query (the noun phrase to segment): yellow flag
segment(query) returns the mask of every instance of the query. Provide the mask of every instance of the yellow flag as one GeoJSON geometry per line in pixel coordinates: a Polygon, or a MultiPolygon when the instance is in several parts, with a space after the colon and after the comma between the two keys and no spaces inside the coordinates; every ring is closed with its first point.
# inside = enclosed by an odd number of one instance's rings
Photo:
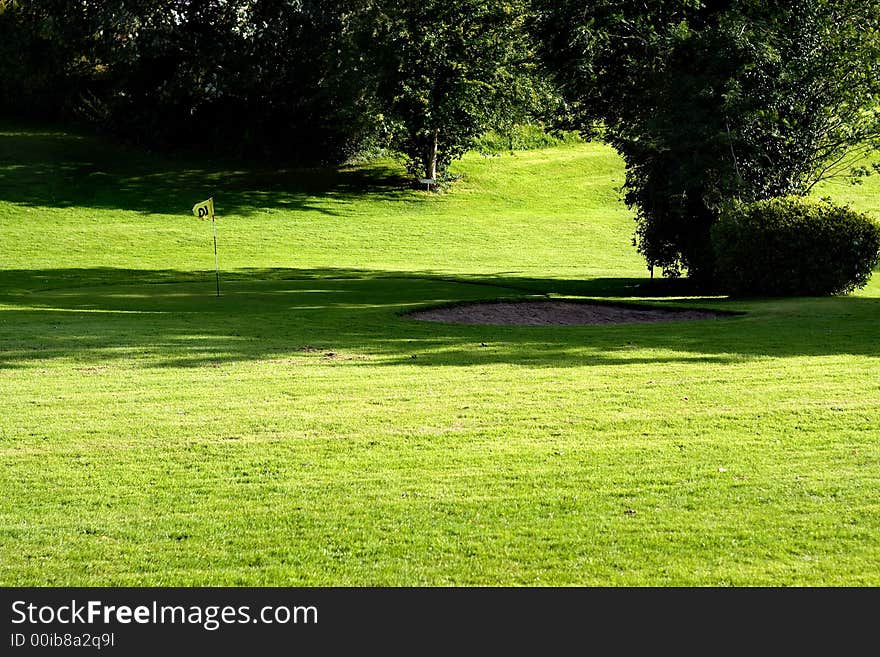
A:
{"type": "Polygon", "coordinates": [[[214,219],[214,209],[213,198],[209,198],[208,200],[197,203],[193,206],[192,211],[195,216],[201,219],[214,219]]]}

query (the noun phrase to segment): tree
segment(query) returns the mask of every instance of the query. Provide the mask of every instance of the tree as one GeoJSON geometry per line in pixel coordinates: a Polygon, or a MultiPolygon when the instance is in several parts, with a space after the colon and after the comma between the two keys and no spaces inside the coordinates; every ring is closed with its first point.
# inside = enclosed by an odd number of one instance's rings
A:
{"type": "Polygon", "coordinates": [[[454,2],[439,0],[377,0],[366,7],[359,17],[359,26],[351,52],[355,59],[352,64],[369,82],[374,104],[373,112],[385,129],[392,147],[406,155],[411,173],[433,180],[471,146],[473,138],[515,116],[527,112],[547,98],[549,87],[537,78],[535,61],[525,32],[526,4],[524,0],[461,0],[454,2]]]}
{"type": "Polygon", "coordinates": [[[72,109],[71,99],[76,95],[76,91],[93,73],[87,60],[82,58],[82,48],[92,32],[88,15],[79,8],[71,8],[71,3],[60,0],[0,0],[0,110],[29,117],[56,118],[72,109]]]}
{"type": "MultiPolygon", "coordinates": [[[[345,13],[353,3],[342,0],[207,0],[200,2],[175,1],[171,11],[166,0],[117,0],[132,7],[137,27],[124,50],[120,47],[113,56],[116,92],[111,99],[112,114],[127,135],[144,134],[167,143],[204,146],[238,156],[275,160],[335,163],[354,152],[369,131],[357,102],[358,86],[339,65],[345,13]]],[[[107,22],[116,28],[117,20],[107,22]]]]}
{"type": "Polygon", "coordinates": [[[433,179],[470,146],[472,139],[491,127],[510,125],[548,96],[548,87],[535,76],[536,65],[524,29],[527,0],[463,0],[453,3],[430,0],[80,0],[72,3],[60,0],[0,1],[11,7],[0,15],[0,71],[8,86],[1,103],[16,104],[27,113],[37,104],[67,118],[76,115],[105,130],[149,146],[199,147],[239,156],[332,163],[354,154],[378,135],[409,158],[410,169],[433,179]]]}
{"type": "Polygon", "coordinates": [[[714,269],[709,230],[728,200],[751,201],[789,194],[805,195],[819,180],[844,170],[868,150],[880,147],[880,0],[794,0],[788,3],[768,3],[745,0],[708,4],[695,0],[648,0],[642,3],[553,1],[539,0],[534,30],[543,39],[542,55],[568,102],[560,124],[594,136],[599,133],[620,152],[626,164],[625,201],[636,210],[635,244],[648,263],[674,276],[684,271],[697,280],[711,281],[714,269]]]}
{"type": "Polygon", "coordinates": [[[238,156],[308,161],[337,161],[350,154],[373,128],[358,105],[360,84],[341,65],[340,52],[347,14],[356,3],[348,0],[112,0],[20,0],[0,14],[0,77],[5,89],[0,104],[29,114],[38,107],[59,118],[84,120],[104,130],[148,146],[199,147],[238,156]]]}

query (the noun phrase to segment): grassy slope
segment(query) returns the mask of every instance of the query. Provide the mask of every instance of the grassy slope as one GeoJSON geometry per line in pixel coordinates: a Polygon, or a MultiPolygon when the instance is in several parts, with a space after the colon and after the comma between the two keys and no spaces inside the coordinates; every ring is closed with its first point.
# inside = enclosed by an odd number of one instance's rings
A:
{"type": "Polygon", "coordinates": [[[373,170],[351,170],[337,175],[324,171],[237,171],[219,167],[195,169],[182,164],[95,146],[95,142],[62,134],[6,134],[0,142],[0,155],[8,166],[0,181],[1,207],[9,218],[0,227],[0,239],[22,245],[8,253],[4,266],[25,268],[94,267],[161,269],[213,269],[210,228],[186,219],[191,203],[213,194],[218,215],[222,264],[225,269],[256,267],[291,268],[361,268],[370,270],[469,273],[521,272],[529,275],[640,274],[645,269],[628,245],[630,228],[625,209],[617,207],[612,181],[621,182],[618,160],[607,148],[573,148],[497,158],[474,157],[463,166],[470,178],[453,193],[436,199],[414,190],[401,190],[400,170],[391,161],[377,164],[373,170]],[[106,230],[111,236],[97,252],[93,246],[106,230]],[[524,242],[537,248],[522,249],[524,242]]]}
{"type": "MultiPolygon", "coordinates": [[[[733,320],[613,327],[480,327],[413,322],[397,314],[423,304],[547,292],[656,301],[677,291],[644,280],[645,269],[629,244],[632,222],[613,189],[622,180],[618,159],[603,146],[579,145],[496,158],[469,157],[458,167],[468,178],[452,193],[437,197],[401,189],[392,163],[345,172],[246,172],[125,153],[68,134],[7,129],[0,141],[0,584],[539,585],[877,585],[880,381],[876,328],[880,313],[878,281],[849,298],[766,301],[679,298],[677,302],[746,310],[733,320]],[[186,215],[191,204],[213,193],[217,202],[224,295],[214,298],[210,226],[186,215]]],[[[873,178],[848,201],[876,213],[879,186],[873,178]]]]}

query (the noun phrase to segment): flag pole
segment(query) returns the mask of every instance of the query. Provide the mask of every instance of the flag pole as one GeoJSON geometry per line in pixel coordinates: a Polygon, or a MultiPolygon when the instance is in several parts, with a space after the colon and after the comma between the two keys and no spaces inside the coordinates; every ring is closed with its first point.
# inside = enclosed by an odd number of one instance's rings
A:
{"type": "Polygon", "coordinates": [[[216,296],[220,297],[219,265],[217,250],[217,243],[216,224],[214,215],[212,213],[212,222],[213,236],[214,248],[215,262],[216,284],[216,296]]]}
{"type": "Polygon", "coordinates": [[[193,214],[200,219],[204,219],[210,217],[212,224],[213,239],[215,260],[216,284],[216,296],[220,297],[219,263],[217,245],[217,238],[216,223],[215,219],[213,197],[208,198],[210,199],[195,204],[192,209],[193,214]]]}

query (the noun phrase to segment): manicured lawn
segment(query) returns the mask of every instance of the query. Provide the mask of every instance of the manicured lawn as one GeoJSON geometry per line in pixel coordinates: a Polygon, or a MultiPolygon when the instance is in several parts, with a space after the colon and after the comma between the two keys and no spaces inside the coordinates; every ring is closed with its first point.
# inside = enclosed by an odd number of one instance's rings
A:
{"type": "MultiPolygon", "coordinates": [[[[649,279],[630,241],[633,222],[614,189],[623,181],[620,160],[602,144],[573,145],[488,158],[473,153],[455,168],[466,176],[449,194],[433,195],[405,188],[396,162],[381,161],[343,171],[275,171],[132,153],[63,131],[4,125],[0,138],[0,585],[347,585],[877,586],[880,557],[880,278],[848,298],[737,301],[689,296],[687,286],[649,279]],[[745,314],[700,322],[561,328],[448,325],[410,320],[401,313],[432,304],[545,294],[720,308],[745,314]],[[191,205],[213,194],[218,212],[222,297],[215,296],[210,225],[188,215],[191,205]]],[[[879,217],[880,182],[873,177],[859,188],[832,186],[821,189],[879,217]]]]}

